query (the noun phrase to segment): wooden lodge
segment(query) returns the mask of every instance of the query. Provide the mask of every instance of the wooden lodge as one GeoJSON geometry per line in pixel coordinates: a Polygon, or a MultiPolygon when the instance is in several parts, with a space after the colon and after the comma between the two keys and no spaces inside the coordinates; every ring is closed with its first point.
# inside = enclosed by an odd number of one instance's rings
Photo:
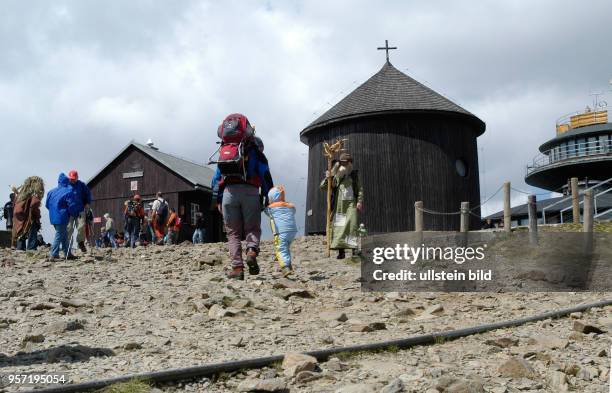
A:
{"type": "Polygon", "coordinates": [[[211,180],[215,172],[208,167],[158,150],[152,143],[147,145],[131,142],[115,157],[87,182],[93,197],[92,207],[95,217],[93,233],[97,236],[104,222],[103,215],[108,212],[115,221],[117,231],[123,231],[124,225],[123,208],[126,200],[138,193],[142,198],[146,213],[149,211],[158,191],[162,192],[170,207],[175,208],[182,221],[181,230],[178,241],[191,240],[194,228],[196,211],[202,212],[207,225],[206,229],[205,242],[219,241],[223,238],[222,225],[222,218],[216,209],[211,210],[211,180]]]}

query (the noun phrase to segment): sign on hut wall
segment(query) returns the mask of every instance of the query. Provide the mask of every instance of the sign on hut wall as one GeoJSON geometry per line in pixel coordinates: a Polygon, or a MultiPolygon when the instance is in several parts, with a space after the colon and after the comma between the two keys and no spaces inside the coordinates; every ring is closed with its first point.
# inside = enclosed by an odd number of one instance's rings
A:
{"type": "Polygon", "coordinates": [[[133,191],[137,191],[138,189],[138,182],[136,179],[135,181],[131,181],[131,183],[130,190],[133,191]]]}
{"type": "Polygon", "coordinates": [[[123,173],[122,174],[123,179],[134,178],[143,176],[143,171],[135,171],[131,172],[127,172],[123,173]]]}

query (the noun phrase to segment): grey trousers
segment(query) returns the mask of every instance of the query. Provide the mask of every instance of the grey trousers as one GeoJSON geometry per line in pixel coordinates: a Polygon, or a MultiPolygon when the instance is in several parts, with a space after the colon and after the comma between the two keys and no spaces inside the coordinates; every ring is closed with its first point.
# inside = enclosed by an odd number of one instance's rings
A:
{"type": "Polygon", "coordinates": [[[228,245],[233,267],[243,267],[242,247],[241,242],[245,238],[247,248],[253,248],[258,250],[261,236],[261,209],[259,197],[259,189],[255,186],[244,184],[229,184],[224,190],[222,202],[222,208],[224,223],[228,239],[228,245]]]}

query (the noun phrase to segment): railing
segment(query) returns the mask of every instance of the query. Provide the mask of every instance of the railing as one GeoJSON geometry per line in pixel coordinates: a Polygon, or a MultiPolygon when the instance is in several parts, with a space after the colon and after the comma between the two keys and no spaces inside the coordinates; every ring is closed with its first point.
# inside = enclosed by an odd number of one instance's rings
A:
{"type": "Polygon", "coordinates": [[[570,130],[581,127],[597,124],[604,124],[608,122],[608,110],[598,110],[600,111],[578,112],[573,112],[559,118],[556,123],[556,130],[558,136],[570,130]]]}
{"type": "MultiPolygon", "coordinates": [[[[583,195],[584,191],[603,188],[607,185],[609,188],[599,192],[594,197],[594,203],[595,217],[598,217],[608,213],[609,209],[598,213],[597,208],[597,197],[612,191],[612,177],[606,180],[579,192],[579,195],[583,195]]],[[[546,210],[561,203],[565,202],[572,199],[572,196],[570,195],[552,204],[548,205],[542,209],[542,215],[543,223],[546,224],[546,210]]],[[[563,224],[563,212],[573,208],[571,205],[569,207],[565,208],[560,211],[560,220],[563,224]]],[[[576,222],[574,216],[572,221],[576,222]]],[[[580,201],[579,204],[583,204],[583,201],[580,201]]],[[[578,222],[581,220],[578,218],[578,222]]]]}
{"type": "Polygon", "coordinates": [[[562,146],[557,146],[551,149],[545,151],[535,156],[531,164],[527,166],[526,171],[527,175],[541,168],[554,164],[560,163],[564,161],[571,161],[579,158],[612,155],[612,140],[607,139],[607,134],[605,140],[599,139],[595,141],[580,143],[573,143],[570,141],[566,144],[562,146]]]}

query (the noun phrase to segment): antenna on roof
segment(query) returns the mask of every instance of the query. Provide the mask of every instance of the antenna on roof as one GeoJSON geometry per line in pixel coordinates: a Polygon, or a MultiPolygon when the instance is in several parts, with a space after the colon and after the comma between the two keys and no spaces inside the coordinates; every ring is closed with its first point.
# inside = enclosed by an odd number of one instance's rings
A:
{"type": "Polygon", "coordinates": [[[154,146],[154,144],[151,138],[150,137],[146,143],[147,146],[152,149],[157,150],[158,150],[158,148],[154,146]]]}

